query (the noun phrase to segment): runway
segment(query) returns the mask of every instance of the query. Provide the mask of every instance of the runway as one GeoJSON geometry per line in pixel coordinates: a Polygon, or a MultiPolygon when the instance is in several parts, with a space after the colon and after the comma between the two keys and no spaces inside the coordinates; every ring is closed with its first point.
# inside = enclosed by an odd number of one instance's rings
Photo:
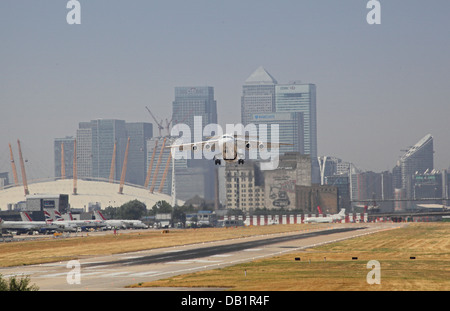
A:
{"type": "Polygon", "coordinates": [[[329,226],[288,233],[259,236],[237,239],[148,250],[136,252],[85,258],[79,259],[79,267],[63,262],[5,268],[0,268],[0,273],[4,277],[26,275],[30,276],[31,284],[36,284],[41,290],[48,291],[110,290],[130,290],[124,287],[136,283],[155,280],[202,270],[213,269],[250,261],[257,259],[274,256],[341,240],[355,237],[397,227],[399,224],[330,224],[329,226]],[[79,279],[79,284],[75,283],[79,279]]]}

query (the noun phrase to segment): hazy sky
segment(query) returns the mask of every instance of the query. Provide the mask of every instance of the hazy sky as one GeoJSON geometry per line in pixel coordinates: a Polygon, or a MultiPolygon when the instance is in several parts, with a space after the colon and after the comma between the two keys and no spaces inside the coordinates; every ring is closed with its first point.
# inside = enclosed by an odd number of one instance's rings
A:
{"type": "Polygon", "coordinates": [[[370,25],[366,22],[367,0],[285,0],[269,1],[239,0],[215,1],[81,0],[81,25],[67,25],[67,0],[1,0],[0,6],[0,171],[10,170],[8,142],[12,142],[17,160],[17,138],[22,141],[24,154],[30,174],[53,176],[53,138],[75,135],[79,122],[100,118],[118,118],[130,122],[153,121],[145,108],[146,104],[161,118],[170,117],[175,86],[214,86],[220,124],[240,123],[240,100],[243,83],[257,67],[264,66],[281,84],[296,80],[317,85],[318,155],[332,155],[354,163],[357,167],[378,172],[392,169],[404,149],[414,144],[429,132],[434,136],[435,168],[448,168],[450,164],[450,2],[446,0],[420,1],[381,0],[381,25],[370,25]]]}

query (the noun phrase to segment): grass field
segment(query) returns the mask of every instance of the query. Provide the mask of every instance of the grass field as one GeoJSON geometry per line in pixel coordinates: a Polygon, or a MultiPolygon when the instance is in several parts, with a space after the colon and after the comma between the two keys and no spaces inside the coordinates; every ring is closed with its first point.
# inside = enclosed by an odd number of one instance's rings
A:
{"type": "Polygon", "coordinates": [[[114,235],[110,233],[102,235],[90,234],[88,237],[85,232],[83,237],[55,238],[40,240],[15,242],[11,243],[0,243],[0,267],[27,265],[74,259],[78,259],[89,256],[98,255],[104,255],[180,245],[236,238],[256,235],[296,231],[303,229],[310,228],[311,225],[278,225],[274,226],[248,227],[226,228],[216,228],[173,230],[169,230],[169,233],[163,234],[161,230],[152,230],[138,231],[130,233],[114,235]]]}
{"type": "Polygon", "coordinates": [[[331,291],[373,291],[405,291],[446,291],[450,290],[450,223],[412,223],[405,227],[382,232],[281,256],[237,265],[225,268],[178,276],[153,282],[140,284],[134,286],[153,287],[216,287],[242,291],[250,290],[255,291],[314,291],[318,290],[331,291]],[[367,275],[371,270],[366,267],[369,260],[377,260],[380,264],[380,284],[369,285],[366,280],[367,275]]]}

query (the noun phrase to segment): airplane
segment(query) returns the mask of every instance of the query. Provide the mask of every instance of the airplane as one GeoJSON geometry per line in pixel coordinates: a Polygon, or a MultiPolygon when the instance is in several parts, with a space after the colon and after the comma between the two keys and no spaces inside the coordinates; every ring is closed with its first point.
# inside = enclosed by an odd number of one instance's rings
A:
{"type": "Polygon", "coordinates": [[[125,229],[127,228],[126,223],[122,220],[116,220],[114,219],[108,220],[104,217],[102,213],[98,211],[94,211],[94,216],[96,220],[101,220],[105,222],[108,228],[117,228],[117,229],[121,228],[125,229]]]}
{"type": "Polygon", "coordinates": [[[259,149],[276,147],[282,145],[291,145],[293,144],[281,143],[273,143],[256,140],[252,140],[250,136],[245,136],[234,134],[225,134],[223,135],[210,137],[205,141],[181,144],[174,144],[165,148],[177,148],[181,151],[190,149],[195,152],[201,148],[208,152],[215,152],[213,158],[215,162],[215,165],[220,165],[222,160],[226,162],[238,162],[238,164],[244,164],[245,154],[242,149],[243,146],[246,150],[259,149]]]}
{"type": "Polygon", "coordinates": [[[22,233],[29,233],[34,231],[49,230],[60,230],[62,227],[47,221],[32,221],[30,216],[27,214],[21,213],[22,221],[5,221],[0,218],[0,225],[1,231],[16,231],[18,235],[22,233]]]}
{"type": "Polygon", "coordinates": [[[94,211],[94,215],[96,220],[100,220],[106,223],[108,227],[122,228],[124,229],[128,228],[143,229],[148,227],[141,221],[139,220],[131,220],[113,219],[107,220],[104,216],[100,211],[94,211]]]}
{"type": "MultiPolygon", "coordinates": [[[[332,223],[332,222],[344,219],[345,215],[345,209],[341,209],[341,211],[337,214],[335,214],[323,217],[308,217],[303,221],[306,223],[332,223]]],[[[321,213],[322,215],[320,207],[318,207],[320,215],[321,213]]]]}
{"type": "Polygon", "coordinates": [[[70,215],[71,220],[65,220],[59,211],[51,210],[53,215],[51,215],[47,210],[44,211],[47,223],[57,226],[59,230],[69,232],[77,232],[79,228],[82,229],[90,228],[94,228],[106,226],[105,224],[99,221],[89,220],[73,220],[72,216],[70,215]]]}
{"type": "Polygon", "coordinates": [[[45,231],[43,232],[50,231],[63,231],[64,227],[61,225],[54,223],[51,219],[50,214],[46,211],[44,211],[45,219],[47,220],[43,221],[34,221],[27,212],[21,212],[20,214],[23,222],[32,222],[33,225],[41,226],[39,231],[45,231]]]}
{"type": "Polygon", "coordinates": [[[55,223],[64,225],[67,229],[73,229],[77,230],[79,228],[83,229],[105,227],[106,225],[107,224],[102,221],[96,220],[74,220],[70,212],[69,214],[70,220],[65,220],[61,214],[60,212],[55,210],[54,213],[55,219],[55,223]]]}

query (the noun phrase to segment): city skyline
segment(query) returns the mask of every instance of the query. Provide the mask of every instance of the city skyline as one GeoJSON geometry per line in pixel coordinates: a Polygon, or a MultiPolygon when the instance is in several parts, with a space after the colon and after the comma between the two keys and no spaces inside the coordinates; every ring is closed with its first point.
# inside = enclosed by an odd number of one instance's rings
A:
{"type": "Polygon", "coordinates": [[[318,155],[331,155],[353,163],[362,169],[376,171],[392,170],[402,152],[429,132],[434,137],[435,169],[447,169],[450,164],[447,121],[450,93],[446,85],[450,79],[450,40],[447,34],[450,22],[446,16],[450,4],[444,1],[427,4],[420,1],[410,1],[407,6],[399,3],[382,3],[382,20],[380,25],[367,25],[365,3],[354,1],[330,3],[321,1],[241,2],[233,1],[217,4],[201,1],[192,3],[175,1],[168,3],[151,4],[144,1],[129,3],[115,1],[82,2],[82,25],[68,25],[65,19],[68,9],[59,1],[49,1],[30,10],[28,1],[6,1],[0,4],[2,49],[0,53],[0,105],[2,113],[0,148],[1,170],[10,170],[8,142],[14,147],[17,139],[21,140],[29,166],[38,165],[53,175],[53,138],[74,135],[80,121],[100,118],[154,123],[144,107],[149,106],[159,118],[170,118],[174,86],[202,85],[214,87],[220,125],[240,122],[239,109],[243,83],[256,68],[263,66],[283,85],[295,80],[317,85],[317,127],[318,155]]]}

